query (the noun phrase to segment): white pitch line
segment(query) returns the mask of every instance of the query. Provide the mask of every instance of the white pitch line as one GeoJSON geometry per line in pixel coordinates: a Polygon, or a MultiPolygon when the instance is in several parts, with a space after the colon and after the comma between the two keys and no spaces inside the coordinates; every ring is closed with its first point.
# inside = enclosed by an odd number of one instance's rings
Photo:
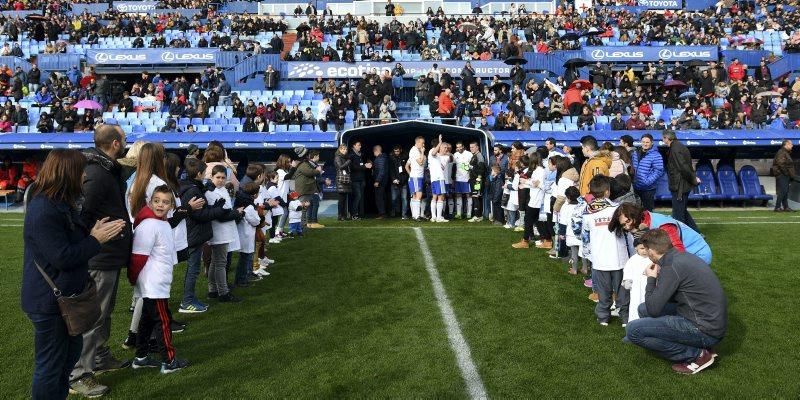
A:
{"type": "Polygon", "coordinates": [[[23,225],[21,224],[0,224],[0,227],[23,227],[23,225]]]}
{"type": "Polygon", "coordinates": [[[466,384],[471,399],[488,399],[484,385],[472,358],[469,346],[462,332],[441,280],[432,255],[420,227],[413,228],[425,261],[426,268],[429,274],[439,309],[446,327],[449,343],[455,354],[463,378],[466,384]]]}

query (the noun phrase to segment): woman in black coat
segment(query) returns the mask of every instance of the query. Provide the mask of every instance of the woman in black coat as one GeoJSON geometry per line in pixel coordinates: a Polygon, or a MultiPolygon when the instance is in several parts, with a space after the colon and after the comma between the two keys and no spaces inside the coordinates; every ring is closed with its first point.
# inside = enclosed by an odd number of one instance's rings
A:
{"type": "Polygon", "coordinates": [[[51,151],[44,163],[35,183],[25,217],[23,234],[24,244],[24,260],[21,299],[22,308],[34,325],[35,364],[33,376],[32,399],[66,399],[68,392],[70,374],[81,353],[82,347],[82,335],[70,336],[59,310],[54,292],[38,269],[37,265],[52,279],[63,296],[81,295],[89,279],[88,261],[100,251],[102,244],[117,236],[126,225],[122,220],[109,221],[105,219],[96,222],[92,228],[86,226],[81,220],[77,206],[86,159],[81,153],[75,150],[57,149],[51,151]]]}
{"type": "Polygon", "coordinates": [[[347,219],[348,215],[348,194],[352,191],[351,180],[351,170],[350,166],[351,162],[350,156],[348,153],[348,148],[346,144],[339,145],[339,147],[335,156],[334,163],[336,170],[336,181],[338,197],[338,220],[341,221],[347,219]]]}

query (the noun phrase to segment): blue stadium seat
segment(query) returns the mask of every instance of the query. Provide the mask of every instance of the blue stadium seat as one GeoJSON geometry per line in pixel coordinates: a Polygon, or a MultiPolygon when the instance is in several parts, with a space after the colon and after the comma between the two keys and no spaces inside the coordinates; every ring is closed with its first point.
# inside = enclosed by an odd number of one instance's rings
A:
{"type": "Polygon", "coordinates": [[[697,176],[702,182],[696,186],[689,198],[691,200],[711,200],[715,201],[722,200],[725,198],[717,189],[712,171],[708,169],[700,168],[695,172],[697,176]],[[692,196],[700,196],[698,198],[692,196]]]}
{"type": "Polygon", "coordinates": [[[274,126],[274,130],[271,131],[278,132],[287,132],[288,130],[287,126],[282,124],[278,125],[272,125],[270,126],[274,126]]]}
{"type": "Polygon", "coordinates": [[[29,131],[29,127],[25,125],[22,125],[17,127],[17,133],[28,133],[29,131]]]}
{"type": "Polygon", "coordinates": [[[197,132],[209,132],[210,130],[208,125],[196,125],[195,127],[197,132]]]}
{"type": "Polygon", "coordinates": [[[552,131],[553,129],[553,124],[548,122],[542,122],[539,129],[542,131],[552,131]]]}
{"type": "Polygon", "coordinates": [[[191,118],[191,119],[190,123],[194,125],[200,125],[204,124],[204,123],[202,118],[198,118],[194,117],[196,118],[191,118]]]}
{"type": "Polygon", "coordinates": [[[132,126],[132,131],[135,133],[141,133],[145,132],[145,126],[143,125],[138,124],[132,126]]]}
{"type": "Polygon", "coordinates": [[[187,125],[191,123],[189,118],[182,117],[178,119],[177,123],[180,125],[187,125]]]}
{"type": "Polygon", "coordinates": [[[219,132],[223,130],[223,129],[222,125],[216,124],[212,124],[214,125],[208,125],[209,131],[212,132],[219,132]]]}
{"type": "Polygon", "coordinates": [[[723,169],[717,172],[717,176],[720,187],[720,192],[726,200],[741,201],[750,199],[750,197],[740,193],[738,182],[735,172],[731,169],[723,169]]]}
{"type": "Polygon", "coordinates": [[[766,194],[763,186],[754,167],[750,165],[746,165],[741,168],[739,175],[743,190],[743,194],[748,196],[753,199],[766,202],[773,199],[773,196],[766,194]]]}
{"type": "Polygon", "coordinates": [[[300,132],[300,126],[298,125],[289,125],[288,127],[288,131],[291,132],[300,132]]]}

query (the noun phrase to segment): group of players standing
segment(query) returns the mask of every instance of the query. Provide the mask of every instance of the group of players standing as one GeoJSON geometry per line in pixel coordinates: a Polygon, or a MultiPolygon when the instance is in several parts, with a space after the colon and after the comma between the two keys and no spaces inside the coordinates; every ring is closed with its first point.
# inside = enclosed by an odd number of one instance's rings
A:
{"type": "Polygon", "coordinates": [[[470,222],[482,221],[483,210],[482,189],[487,169],[487,165],[477,142],[470,143],[468,151],[462,142],[456,142],[454,153],[451,144],[443,141],[441,134],[438,139],[434,139],[431,144],[432,148],[426,152],[425,139],[421,136],[415,138],[415,144],[409,151],[405,169],[409,177],[408,184],[411,218],[420,221],[425,219],[426,204],[423,198],[427,191],[425,186],[426,182],[430,181],[430,222],[447,222],[446,215],[457,219],[468,218],[470,222]],[[425,180],[427,171],[429,180],[425,180]]]}

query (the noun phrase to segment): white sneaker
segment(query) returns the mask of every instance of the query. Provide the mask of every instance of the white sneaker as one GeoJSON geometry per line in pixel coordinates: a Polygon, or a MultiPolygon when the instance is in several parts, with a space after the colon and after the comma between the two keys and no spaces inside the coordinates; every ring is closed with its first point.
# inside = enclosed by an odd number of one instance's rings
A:
{"type": "Polygon", "coordinates": [[[440,218],[435,221],[438,223],[445,223],[450,221],[444,218],[440,218]]]}
{"type": "Polygon", "coordinates": [[[437,219],[432,217],[431,219],[430,217],[430,222],[437,222],[437,219]]]}
{"type": "Polygon", "coordinates": [[[516,226],[518,227],[515,227],[513,231],[516,232],[524,232],[524,227],[516,226]]]}
{"type": "Polygon", "coordinates": [[[269,240],[268,243],[273,244],[277,244],[281,243],[281,239],[277,237],[276,237],[269,240]]]}
{"type": "Polygon", "coordinates": [[[261,263],[262,262],[267,265],[270,265],[275,263],[275,260],[271,259],[268,258],[268,257],[264,257],[258,261],[261,263]]]}
{"type": "Polygon", "coordinates": [[[541,245],[543,242],[540,240],[536,240],[535,243],[535,245],[541,245]]]}
{"type": "Polygon", "coordinates": [[[474,219],[474,222],[481,222],[483,221],[483,217],[474,217],[475,221],[474,219]]]}
{"type": "Polygon", "coordinates": [[[462,219],[462,215],[460,214],[456,214],[455,217],[455,219],[462,219]]]}
{"type": "Polygon", "coordinates": [[[511,225],[507,224],[506,223],[503,227],[506,229],[511,229],[512,227],[511,225]]]}
{"type": "Polygon", "coordinates": [[[473,217],[469,219],[468,222],[473,223],[471,222],[475,222],[477,221],[477,217],[473,217]]]}
{"type": "Polygon", "coordinates": [[[260,267],[260,268],[252,272],[256,275],[261,276],[266,276],[270,274],[263,268],[265,267],[260,267]]]}

